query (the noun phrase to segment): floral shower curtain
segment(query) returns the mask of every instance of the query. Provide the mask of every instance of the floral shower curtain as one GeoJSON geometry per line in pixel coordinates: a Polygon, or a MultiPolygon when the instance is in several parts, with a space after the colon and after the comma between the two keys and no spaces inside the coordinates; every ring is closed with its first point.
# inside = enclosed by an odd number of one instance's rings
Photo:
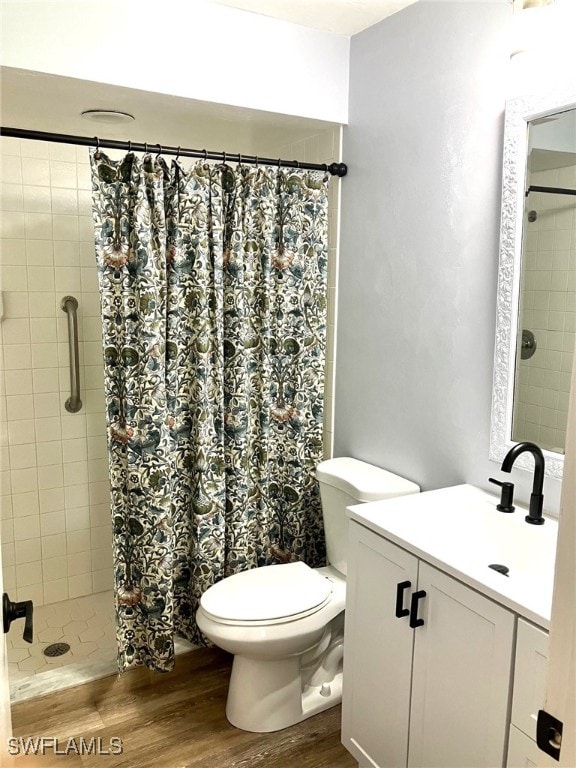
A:
{"type": "Polygon", "coordinates": [[[178,161],[168,166],[162,158],[128,156],[115,162],[100,151],[91,154],[96,251],[102,304],[105,384],[114,540],[114,570],[120,670],[142,664],[163,672],[173,668],[173,633],[202,643],[194,618],[201,594],[214,582],[232,573],[267,564],[303,560],[314,567],[324,563],[324,542],[319,495],[314,470],[322,455],[327,249],[327,174],[294,170],[198,163],[186,171],[178,161]]]}

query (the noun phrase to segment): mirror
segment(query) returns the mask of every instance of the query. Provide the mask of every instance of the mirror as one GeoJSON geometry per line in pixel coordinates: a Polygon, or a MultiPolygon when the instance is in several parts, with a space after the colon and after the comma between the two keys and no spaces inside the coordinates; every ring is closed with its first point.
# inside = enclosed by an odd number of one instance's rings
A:
{"type": "MultiPolygon", "coordinates": [[[[546,475],[560,479],[562,474],[568,398],[574,349],[576,309],[576,88],[569,91],[516,99],[506,103],[496,335],[490,450],[490,459],[500,462],[513,443],[529,439],[542,447],[546,458],[546,475]]],[[[530,468],[530,460],[522,456],[516,465],[530,468]]]]}

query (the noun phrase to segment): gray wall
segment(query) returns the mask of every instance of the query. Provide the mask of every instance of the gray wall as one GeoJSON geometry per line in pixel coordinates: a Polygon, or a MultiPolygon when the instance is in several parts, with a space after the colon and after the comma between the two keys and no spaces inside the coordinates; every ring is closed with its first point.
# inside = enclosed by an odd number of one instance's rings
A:
{"type": "MultiPolygon", "coordinates": [[[[343,156],[350,170],[342,185],[342,216],[339,286],[334,455],[350,455],[390,469],[420,484],[423,491],[463,482],[493,489],[486,481],[500,469],[488,460],[497,283],[503,117],[509,66],[509,28],[511,13],[509,3],[419,2],[351,39],[350,122],[344,134],[343,156]]],[[[519,499],[528,497],[532,476],[523,470],[512,471],[519,499]]],[[[560,484],[548,479],[545,488],[547,508],[557,508],[560,484]]]]}

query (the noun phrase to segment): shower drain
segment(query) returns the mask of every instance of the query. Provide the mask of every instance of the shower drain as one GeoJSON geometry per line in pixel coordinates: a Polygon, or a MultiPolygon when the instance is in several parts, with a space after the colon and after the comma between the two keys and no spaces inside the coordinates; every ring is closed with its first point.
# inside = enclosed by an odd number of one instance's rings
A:
{"type": "Polygon", "coordinates": [[[43,653],[45,656],[54,657],[60,656],[66,653],[70,650],[70,645],[66,643],[53,643],[44,648],[43,653]]]}

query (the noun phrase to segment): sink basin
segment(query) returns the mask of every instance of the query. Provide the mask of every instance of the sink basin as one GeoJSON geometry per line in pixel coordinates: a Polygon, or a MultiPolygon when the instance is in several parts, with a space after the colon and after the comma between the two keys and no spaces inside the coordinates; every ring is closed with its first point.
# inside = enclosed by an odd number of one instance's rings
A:
{"type": "Polygon", "coordinates": [[[350,517],[425,560],[496,600],[528,619],[547,629],[550,619],[556,551],[557,521],[548,517],[542,526],[528,525],[524,519],[526,510],[518,504],[515,513],[500,513],[496,508],[500,498],[471,485],[460,485],[414,495],[357,505],[348,508],[350,517]],[[491,563],[508,567],[508,576],[490,568],[491,563]]]}

